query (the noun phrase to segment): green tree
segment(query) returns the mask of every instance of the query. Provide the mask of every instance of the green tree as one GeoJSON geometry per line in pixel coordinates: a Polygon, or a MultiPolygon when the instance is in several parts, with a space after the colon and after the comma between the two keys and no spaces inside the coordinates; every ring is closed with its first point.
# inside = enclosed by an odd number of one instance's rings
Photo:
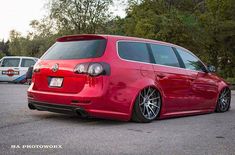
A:
{"type": "Polygon", "coordinates": [[[31,50],[31,55],[37,56],[39,57],[54,43],[56,38],[60,36],[60,34],[58,34],[54,26],[55,23],[52,21],[47,16],[40,21],[36,20],[31,21],[30,26],[32,27],[32,31],[28,33],[27,37],[33,47],[31,50]]]}
{"type": "Polygon", "coordinates": [[[132,11],[127,14],[125,25],[126,34],[132,36],[142,37],[147,38],[165,41],[181,45],[191,50],[196,51],[200,54],[198,47],[201,47],[201,42],[198,40],[201,35],[198,21],[196,16],[186,11],[179,10],[171,5],[174,5],[164,0],[159,0],[153,1],[149,0],[145,0],[139,5],[132,6],[132,11]]]}
{"type": "Polygon", "coordinates": [[[103,30],[104,28],[105,22],[107,22],[109,18],[109,13],[108,8],[112,2],[112,0],[58,0],[51,0],[47,5],[50,13],[50,17],[55,23],[59,32],[60,33],[65,34],[86,33],[97,33],[103,30]]]}
{"type": "Polygon", "coordinates": [[[21,50],[20,40],[21,36],[20,32],[18,32],[15,30],[11,30],[10,33],[10,39],[9,50],[11,55],[22,55],[21,50]]]}
{"type": "Polygon", "coordinates": [[[125,24],[125,19],[121,18],[118,16],[116,16],[116,17],[104,24],[106,25],[105,31],[104,33],[115,35],[125,35],[125,27],[124,22],[125,24]]]}
{"type": "Polygon", "coordinates": [[[208,63],[215,65],[217,67],[220,74],[225,77],[230,77],[235,76],[235,47],[234,49],[235,41],[235,18],[234,20],[235,12],[235,0],[153,0],[143,0],[139,4],[137,0],[132,0],[127,10],[127,16],[123,19],[125,34],[131,36],[135,36],[171,42],[187,48],[197,54],[202,59],[208,63]]]}
{"type": "Polygon", "coordinates": [[[124,5],[128,4],[126,11],[127,16],[125,18],[117,17],[112,17],[111,11],[107,11],[112,3],[112,0],[52,0],[46,4],[49,14],[41,20],[33,20],[30,25],[33,30],[28,33],[27,37],[22,37],[19,32],[13,30],[10,34],[10,38],[9,49],[7,54],[20,55],[41,56],[54,42],[57,37],[68,34],[91,33],[105,33],[109,34],[133,36],[153,39],[165,41],[177,44],[187,48],[195,53],[206,62],[210,64],[215,65],[219,72],[224,77],[235,77],[235,0],[124,0],[114,4],[120,4],[124,5]]]}
{"type": "Polygon", "coordinates": [[[9,50],[9,39],[6,43],[4,40],[4,38],[0,43],[0,58],[6,55],[10,55],[9,50]]]}
{"type": "Polygon", "coordinates": [[[209,62],[216,66],[223,77],[230,77],[235,76],[235,69],[234,71],[235,65],[235,21],[235,1],[233,0],[206,0],[205,2],[206,6],[206,10],[205,12],[201,14],[200,19],[202,24],[201,24],[205,30],[208,37],[206,50],[209,55],[208,58],[209,58],[209,62]]]}

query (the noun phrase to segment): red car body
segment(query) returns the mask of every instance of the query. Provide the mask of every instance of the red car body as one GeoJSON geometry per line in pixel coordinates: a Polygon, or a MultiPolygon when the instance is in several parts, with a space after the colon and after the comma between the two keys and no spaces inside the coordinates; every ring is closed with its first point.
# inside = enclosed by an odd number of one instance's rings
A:
{"type": "Polygon", "coordinates": [[[87,115],[101,118],[114,119],[128,121],[131,119],[134,105],[139,92],[143,89],[150,86],[155,88],[160,92],[162,103],[161,110],[159,116],[161,118],[207,113],[216,111],[215,110],[220,91],[229,86],[226,82],[214,74],[209,72],[199,71],[187,69],[181,66],[177,67],[153,63],[134,61],[121,58],[118,50],[119,42],[128,42],[145,43],[149,49],[149,44],[160,45],[182,50],[189,51],[179,46],[165,42],[129,37],[105,35],[76,35],[72,36],[67,36],[57,39],[57,42],[74,42],[84,40],[89,40],[104,39],[106,42],[105,50],[101,56],[92,58],[53,60],[41,58],[34,67],[34,71],[31,84],[28,90],[28,96],[29,106],[31,109],[46,110],[55,112],[70,113],[76,111],[82,115],[87,115]],[[106,75],[92,76],[85,74],[78,74],[74,72],[74,68],[79,64],[86,63],[97,63],[95,62],[108,64],[110,72],[106,75]],[[48,77],[59,77],[64,79],[61,87],[49,87],[48,77]],[[55,64],[59,66],[56,71],[52,70],[55,64]]]}

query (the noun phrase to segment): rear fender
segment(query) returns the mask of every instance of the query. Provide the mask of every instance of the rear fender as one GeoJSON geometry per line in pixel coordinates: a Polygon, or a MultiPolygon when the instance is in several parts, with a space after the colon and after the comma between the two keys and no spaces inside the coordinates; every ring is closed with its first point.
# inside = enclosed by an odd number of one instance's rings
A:
{"type": "Polygon", "coordinates": [[[163,106],[164,105],[163,102],[164,104],[164,99],[161,87],[154,82],[155,81],[147,78],[144,78],[142,79],[138,81],[137,81],[135,85],[139,86],[135,93],[134,94],[133,98],[132,99],[131,104],[129,108],[129,116],[131,120],[132,113],[136,98],[137,98],[140,91],[148,87],[152,87],[157,89],[159,92],[161,96],[162,106],[163,107],[161,109],[166,109],[163,106]]]}

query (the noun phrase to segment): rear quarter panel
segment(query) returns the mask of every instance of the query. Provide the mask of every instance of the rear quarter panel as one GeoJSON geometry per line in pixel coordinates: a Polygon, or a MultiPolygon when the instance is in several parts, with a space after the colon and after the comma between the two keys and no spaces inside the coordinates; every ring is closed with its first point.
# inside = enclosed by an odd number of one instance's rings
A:
{"type": "Polygon", "coordinates": [[[117,110],[117,111],[121,111],[126,113],[130,116],[128,117],[131,118],[132,110],[135,100],[140,90],[148,86],[155,86],[154,81],[154,76],[153,68],[151,64],[147,64],[135,62],[130,61],[122,59],[119,57],[116,44],[119,39],[112,38],[110,39],[109,39],[105,54],[103,58],[110,64],[111,68],[111,74],[109,80],[109,85],[107,91],[107,96],[109,96],[109,100],[108,102],[112,103],[113,108],[117,110]]]}

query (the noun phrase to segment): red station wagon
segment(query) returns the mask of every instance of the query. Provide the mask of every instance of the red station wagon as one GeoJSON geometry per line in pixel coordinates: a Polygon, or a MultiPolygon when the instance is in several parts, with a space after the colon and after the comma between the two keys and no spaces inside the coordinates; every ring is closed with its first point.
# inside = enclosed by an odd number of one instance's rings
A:
{"type": "Polygon", "coordinates": [[[40,59],[34,67],[33,72],[32,83],[28,91],[28,105],[30,109],[72,114],[76,113],[81,116],[89,116],[127,121],[132,120],[138,122],[150,122],[155,119],[215,112],[224,112],[230,110],[231,92],[227,84],[224,80],[213,74],[214,66],[206,66],[193,54],[189,50],[173,44],[152,40],[130,37],[106,35],[74,35],[59,38],[56,42],[40,59]]]}

